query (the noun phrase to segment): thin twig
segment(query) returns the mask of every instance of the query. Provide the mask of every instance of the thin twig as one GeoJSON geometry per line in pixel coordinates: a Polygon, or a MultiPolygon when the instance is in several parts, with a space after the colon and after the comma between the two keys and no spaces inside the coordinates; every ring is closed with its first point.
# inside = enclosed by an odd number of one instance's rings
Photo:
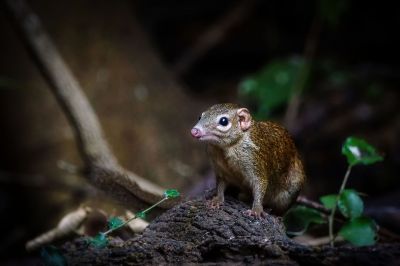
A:
{"type": "MultiPolygon", "coordinates": [[[[326,208],[321,204],[317,202],[311,200],[303,196],[299,196],[297,199],[296,203],[319,211],[324,214],[329,215],[332,211],[326,208]]],[[[400,241],[400,235],[397,234],[393,232],[386,228],[380,226],[378,231],[379,237],[386,240],[395,241],[400,241]]],[[[344,223],[345,221],[344,219],[337,214],[335,214],[334,220],[340,223],[344,223]]]]}
{"type": "Polygon", "coordinates": [[[216,22],[213,25],[200,35],[195,44],[186,51],[177,59],[175,64],[171,67],[177,76],[180,76],[189,70],[194,63],[196,62],[209,51],[211,50],[224,40],[231,29],[242,21],[249,14],[252,7],[254,3],[254,0],[242,0],[228,11],[216,22]]]}
{"type": "Polygon", "coordinates": [[[297,199],[297,203],[304,206],[320,211],[320,212],[328,215],[330,214],[330,210],[326,208],[321,204],[320,204],[317,202],[310,200],[307,198],[303,196],[299,196],[297,199]]]}
{"type": "Polygon", "coordinates": [[[334,204],[328,219],[329,223],[329,230],[330,244],[332,248],[334,245],[334,238],[333,227],[334,219],[337,207],[337,203],[339,200],[339,198],[345,187],[350,174],[351,172],[352,166],[351,163],[348,167],[341,185],[339,192],[336,197],[335,204],[334,204]]]}
{"type": "Polygon", "coordinates": [[[311,69],[314,58],[316,53],[318,42],[318,38],[322,27],[320,18],[317,14],[313,21],[308,34],[305,44],[302,64],[298,73],[292,89],[292,96],[287,107],[284,119],[285,126],[291,131],[293,131],[295,127],[295,123],[298,113],[301,101],[301,95],[306,85],[307,80],[310,74],[311,69]]]}
{"type": "MultiPolygon", "coordinates": [[[[126,225],[135,219],[140,218],[142,218],[137,215],[138,214],[134,214],[134,216],[128,219],[120,225],[118,227],[112,228],[111,228],[107,231],[102,234],[106,235],[109,234],[118,229],[125,226],[126,225]]],[[[144,214],[155,208],[157,206],[167,200],[169,199],[166,197],[164,198],[158,202],[154,204],[146,209],[140,212],[144,214]]]]}

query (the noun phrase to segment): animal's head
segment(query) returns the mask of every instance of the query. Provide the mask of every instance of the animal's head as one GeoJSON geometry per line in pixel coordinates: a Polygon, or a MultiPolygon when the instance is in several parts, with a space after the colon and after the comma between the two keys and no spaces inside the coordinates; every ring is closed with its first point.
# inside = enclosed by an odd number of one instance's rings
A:
{"type": "Polygon", "coordinates": [[[250,113],[247,108],[241,108],[239,105],[228,103],[218,104],[214,105],[202,113],[197,124],[191,129],[192,136],[204,142],[222,147],[230,146],[234,144],[243,137],[244,133],[251,127],[252,121],[250,113]]]}

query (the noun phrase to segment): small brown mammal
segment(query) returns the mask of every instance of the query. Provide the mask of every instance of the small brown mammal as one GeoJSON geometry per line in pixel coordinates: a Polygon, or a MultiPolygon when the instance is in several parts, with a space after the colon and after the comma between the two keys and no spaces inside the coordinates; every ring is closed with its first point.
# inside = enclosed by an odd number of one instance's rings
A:
{"type": "Polygon", "coordinates": [[[216,104],[201,114],[198,122],[191,130],[192,136],[208,144],[207,151],[210,156],[217,180],[217,195],[211,200],[211,206],[217,208],[224,202],[224,191],[228,184],[238,187],[242,192],[253,196],[253,204],[251,210],[246,211],[246,214],[258,217],[264,216],[263,206],[270,209],[277,214],[283,214],[297,198],[305,179],[302,163],[292,139],[287,131],[279,125],[272,122],[259,122],[252,120],[249,110],[238,105],[229,103],[224,104],[216,104]]]}

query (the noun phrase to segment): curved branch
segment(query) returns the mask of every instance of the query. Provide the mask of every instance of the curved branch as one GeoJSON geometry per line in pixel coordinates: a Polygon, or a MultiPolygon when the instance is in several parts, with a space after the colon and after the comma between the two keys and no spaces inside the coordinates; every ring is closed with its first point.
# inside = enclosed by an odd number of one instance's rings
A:
{"type": "Polygon", "coordinates": [[[201,33],[195,44],[182,54],[176,61],[172,68],[175,73],[179,76],[186,72],[203,56],[223,41],[226,37],[231,29],[244,20],[249,14],[255,4],[255,0],[243,0],[236,4],[230,9],[219,19],[205,31],[201,33]]]}
{"type": "MultiPolygon", "coordinates": [[[[151,204],[163,198],[163,192],[162,188],[127,170],[120,166],[104,137],[100,124],[94,111],[79,84],[57,50],[51,39],[43,28],[38,17],[28,6],[24,0],[4,0],[5,4],[12,16],[28,48],[62,108],[75,132],[80,152],[85,164],[87,177],[96,186],[104,190],[113,197],[123,201],[126,205],[135,206],[139,203],[151,204]]],[[[168,207],[172,205],[171,200],[160,207],[168,207]]]]}

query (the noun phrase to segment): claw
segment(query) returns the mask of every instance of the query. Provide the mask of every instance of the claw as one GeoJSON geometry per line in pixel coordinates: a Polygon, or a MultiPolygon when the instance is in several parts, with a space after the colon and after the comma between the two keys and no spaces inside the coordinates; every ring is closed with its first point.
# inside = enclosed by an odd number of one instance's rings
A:
{"type": "Polygon", "coordinates": [[[262,219],[266,217],[266,212],[262,211],[258,211],[250,209],[245,211],[244,210],[244,214],[248,216],[254,217],[258,219],[262,219]]]}
{"type": "Polygon", "coordinates": [[[216,197],[212,198],[214,199],[208,201],[208,207],[212,209],[219,209],[220,207],[223,203],[223,201],[222,201],[216,197]]]}

